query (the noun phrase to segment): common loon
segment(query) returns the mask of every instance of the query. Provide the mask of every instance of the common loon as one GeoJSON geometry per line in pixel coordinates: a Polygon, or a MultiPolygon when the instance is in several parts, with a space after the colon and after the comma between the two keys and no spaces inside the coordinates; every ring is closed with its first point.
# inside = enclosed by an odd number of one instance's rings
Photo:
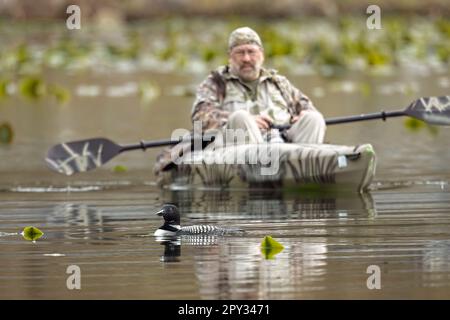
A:
{"type": "Polygon", "coordinates": [[[180,222],[180,214],[177,206],[170,204],[165,204],[161,210],[156,213],[158,216],[162,216],[164,219],[164,224],[159,228],[155,231],[154,236],[159,236],[166,237],[170,236],[193,235],[223,235],[233,233],[243,233],[243,230],[235,228],[224,228],[211,225],[196,225],[181,227],[180,222]]]}

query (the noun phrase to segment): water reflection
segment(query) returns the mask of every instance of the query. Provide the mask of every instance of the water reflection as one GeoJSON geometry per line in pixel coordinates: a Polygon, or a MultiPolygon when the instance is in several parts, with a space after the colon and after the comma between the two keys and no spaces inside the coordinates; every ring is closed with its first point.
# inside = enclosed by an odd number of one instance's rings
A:
{"type": "Polygon", "coordinates": [[[80,292],[83,298],[106,297],[127,298],[131,292],[138,292],[135,298],[240,299],[356,298],[370,298],[377,297],[366,286],[368,265],[379,265],[382,273],[382,296],[388,298],[403,297],[407,298],[428,297],[423,289],[434,290],[434,297],[448,297],[450,278],[448,211],[450,207],[450,194],[439,185],[427,184],[387,190],[377,190],[371,194],[342,196],[294,194],[284,193],[275,190],[271,193],[251,191],[177,191],[139,194],[114,190],[88,194],[45,194],[39,197],[29,196],[28,201],[17,205],[15,194],[2,194],[5,198],[0,209],[0,241],[2,245],[0,273],[6,276],[3,297],[36,298],[31,292],[39,292],[41,298],[70,297],[65,285],[67,264],[79,264],[89,276],[85,279],[88,286],[80,292]],[[200,237],[196,236],[160,240],[151,235],[163,222],[154,213],[166,202],[173,202],[179,206],[182,216],[182,225],[207,224],[244,229],[247,233],[237,236],[233,235],[200,237]],[[273,260],[266,260],[260,249],[261,240],[269,234],[285,247],[273,260]],[[16,232],[26,225],[37,225],[45,232],[45,237],[34,245],[22,240],[16,232]]]}
{"type": "Polygon", "coordinates": [[[199,190],[165,191],[162,195],[162,199],[166,202],[174,203],[186,217],[193,219],[212,219],[219,218],[242,219],[248,218],[271,219],[290,219],[294,218],[311,219],[345,217],[351,212],[365,212],[371,217],[376,216],[376,209],[371,193],[341,195],[337,196],[317,194],[292,194],[286,193],[281,190],[273,190],[247,191],[243,192],[228,190],[199,190]]]}
{"type": "Polygon", "coordinates": [[[429,244],[425,245],[423,252],[423,256],[422,260],[424,272],[422,275],[423,282],[429,287],[439,287],[444,286],[450,281],[450,277],[449,273],[450,269],[450,240],[432,240],[429,244]]]}
{"type": "Polygon", "coordinates": [[[112,229],[105,227],[103,214],[101,209],[85,204],[65,203],[63,204],[59,204],[54,207],[52,212],[47,216],[47,223],[59,225],[64,227],[64,229],[60,231],[57,230],[52,232],[52,237],[59,239],[68,238],[66,239],[81,238],[86,239],[101,238],[102,240],[106,233],[112,229]]]}
{"type": "Polygon", "coordinates": [[[103,226],[103,220],[102,211],[92,206],[86,204],[64,203],[55,206],[53,211],[48,217],[48,222],[59,224],[61,224],[68,227],[73,226],[83,226],[85,227],[96,226],[100,227],[103,226]]]}
{"type": "Polygon", "coordinates": [[[279,191],[267,192],[252,192],[212,191],[174,191],[164,194],[163,199],[179,206],[182,217],[181,223],[192,224],[192,221],[200,220],[219,225],[227,224],[242,228],[247,232],[241,237],[229,236],[216,237],[211,241],[205,241],[204,237],[194,236],[176,238],[178,242],[170,241],[163,242],[165,249],[161,261],[166,262],[181,261],[185,259],[193,259],[200,297],[204,299],[272,299],[289,298],[298,291],[323,290],[321,280],[326,276],[329,241],[326,236],[312,237],[301,234],[305,222],[314,221],[319,229],[324,229],[328,220],[345,220],[353,216],[373,219],[377,214],[371,194],[336,197],[313,195],[299,195],[285,194],[279,191]],[[261,239],[267,234],[271,234],[286,248],[272,260],[266,260],[260,250],[261,239]]]}

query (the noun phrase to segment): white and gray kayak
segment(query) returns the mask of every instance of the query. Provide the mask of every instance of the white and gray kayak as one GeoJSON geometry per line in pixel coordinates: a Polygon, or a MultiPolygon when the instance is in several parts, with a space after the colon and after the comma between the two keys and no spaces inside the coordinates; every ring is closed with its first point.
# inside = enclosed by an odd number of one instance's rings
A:
{"type": "Polygon", "coordinates": [[[170,166],[158,174],[158,182],[161,186],[171,188],[188,187],[219,188],[290,188],[328,190],[348,190],[363,192],[368,188],[375,174],[376,164],[376,155],[371,145],[346,146],[325,144],[266,143],[268,144],[250,144],[230,145],[186,153],[177,160],[176,164],[170,166]]]}

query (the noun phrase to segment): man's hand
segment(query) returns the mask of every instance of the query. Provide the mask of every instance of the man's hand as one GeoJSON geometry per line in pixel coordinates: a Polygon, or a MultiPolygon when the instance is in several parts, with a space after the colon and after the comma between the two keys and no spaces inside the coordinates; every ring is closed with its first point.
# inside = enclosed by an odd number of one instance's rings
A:
{"type": "Polygon", "coordinates": [[[257,115],[255,116],[254,116],[259,129],[264,130],[269,130],[273,122],[273,120],[269,117],[265,115],[257,115]]]}

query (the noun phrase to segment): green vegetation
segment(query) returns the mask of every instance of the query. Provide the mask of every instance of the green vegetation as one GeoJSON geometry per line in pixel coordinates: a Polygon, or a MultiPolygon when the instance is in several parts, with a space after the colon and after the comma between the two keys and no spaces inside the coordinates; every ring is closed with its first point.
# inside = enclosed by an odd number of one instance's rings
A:
{"type": "Polygon", "coordinates": [[[113,172],[117,173],[121,173],[126,172],[128,171],[127,167],[123,165],[116,165],[115,167],[114,165],[113,172]]]}
{"type": "Polygon", "coordinates": [[[1,124],[0,125],[0,144],[8,144],[12,143],[13,137],[13,130],[10,124],[8,123],[3,123],[1,124]]]}
{"type": "Polygon", "coordinates": [[[50,84],[48,87],[48,91],[49,95],[54,96],[58,102],[58,103],[63,104],[67,103],[70,100],[71,94],[69,90],[61,86],[54,84],[50,84]]]}
{"type": "MultiPolygon", "coordinates": [[[[47,83],[46,75],[50,72],[65,72],[77,75],[89,72],[137,72],[142,71],[185,74],[204,74],[220,65],[227,63],[227,43],[229,33],[238,26],[247,25],[255,29],[261,36],[265,50],[266,64],[283,72],[315,72],[327,76],[338,76],[347,71],[359,71],[377,75],[395,68],[419,68],[425,70],[447,69],[450,62],[450,23],[448,19],[413,16],[382,16],[382,30],[367,30],[365,16],[357,17],[344,16],[337,18],[278,19],[266,21],[250,18],[235,17],[227,20],[200,18],[170,18],[131,24],[115,29],[114,33],[106,33],[100,29],[87,25],[77,32],[68,31],[55,23],[41,25],[37,22],[27,24],[27,29],[22,25],[4,21],[0,23],[3,33],[0,48],[0,101],[16,93],[28,99],[35,100],[51,97],[61,104],[70,101],[71,93],[61,84],[47,83]]],[[[139,82],[137,94],[144,104],[148,104],[162,93],[155,83],[144,80],[139,82]]],[[[357,91],[364,96],[371,96],[371,87],[364,82],[343,88],[348,91],[357,91]]],[[[415,92],[403,92],[410,95],[415,92]]]]}
{"type": "Polygon", "coordinates": [[[44,233],[40,230],[38,228],[31,226],[27,226],[29,227],[25,227],[21,234],[22,235],[24,239],[31,241],[35,241],[41,237],[42,237],[44,233]]]}
{"type": "Polygon", "coordinates": [[[27,98],[31,100],[36,100],[42,98],[46,96],[51,96],[55,97],[58,102],[62,104],[69,101],[71,96],[70,91],[59,85],[46,83],[41,77],[29,76],[21,79],[19,83],[19,90],[22,96],[27,98]]]}
{"type": "Polygon", "coordinates": [[[33,100],[38,99],[42,97],[46,94],[46,87],[42,79],[41,78],[33,77],[29,77],[25,78],[20,81],[19,88],[20,92],[23,96],[33,100]]]}
{"type": "Polygon", "coordinates": [[[423,121],[412,118],[409,118],[405,119],[404,124],[405,128],[412,132],[418,132],[425,128],[427,128],[428,132],[432,135],[435,136],[439,133],[439,128],[436,126],[430,125],[426,123],[423,121]]]}
{"type": "Polygon", "coordinates": [[[268,63],[277,68],[287,68],[292,64],[301,64],[310,65],[319,72],[324,65],[339,69],[354,69],[365,70],[386,66],[408,66],[415,62],[423,64],[435,63],[448,64],[450,57],[450,22],[446,19],[428,19],[417,16],[407,17],[383,17],[381,30],[367,30],[365,16],[330,19],[274,20],[269,22],[251,19],[235,18],[231,21],[219,20],[182,19],[176,18],[131,25],[122,29],[114,36],[106,36],[98,30],[87,27],[74,34],[56,26],[48,43],[36,45],[31,39],[38,36],[40,28],[38,24],[31,34],[18,34],[19,39],[4,43],[0,49],[0,70],[4,73],[27,73],[29,69],[38,70],[47,69],[90,70],[100,67],[115,68],[125,61],[132,62],[137,69],[144,67],[157,70],[180,71],[192,70],[192,63],[202,65],[202,69],[210,69],[227,61],[226,45],[229,32],[238,25],[249,25],[259,32],[262,38],[268,63]]]}
{"type": "Polygon", "coordinates": [[[8,86],[10,85],[11,81],[7,79],[0,79],[0,99],[2,99],[8,97],[10,94],[8,90],[8,86]]]}
{"type": "Polygon", "coordinates": [[[270,236],[265,236],[261,243],[261,252],[265,258],[266,259],[272,259],[278,254],[282,251],[284,250],[284,246],[280,243],[275,240],[270,236]]]}

